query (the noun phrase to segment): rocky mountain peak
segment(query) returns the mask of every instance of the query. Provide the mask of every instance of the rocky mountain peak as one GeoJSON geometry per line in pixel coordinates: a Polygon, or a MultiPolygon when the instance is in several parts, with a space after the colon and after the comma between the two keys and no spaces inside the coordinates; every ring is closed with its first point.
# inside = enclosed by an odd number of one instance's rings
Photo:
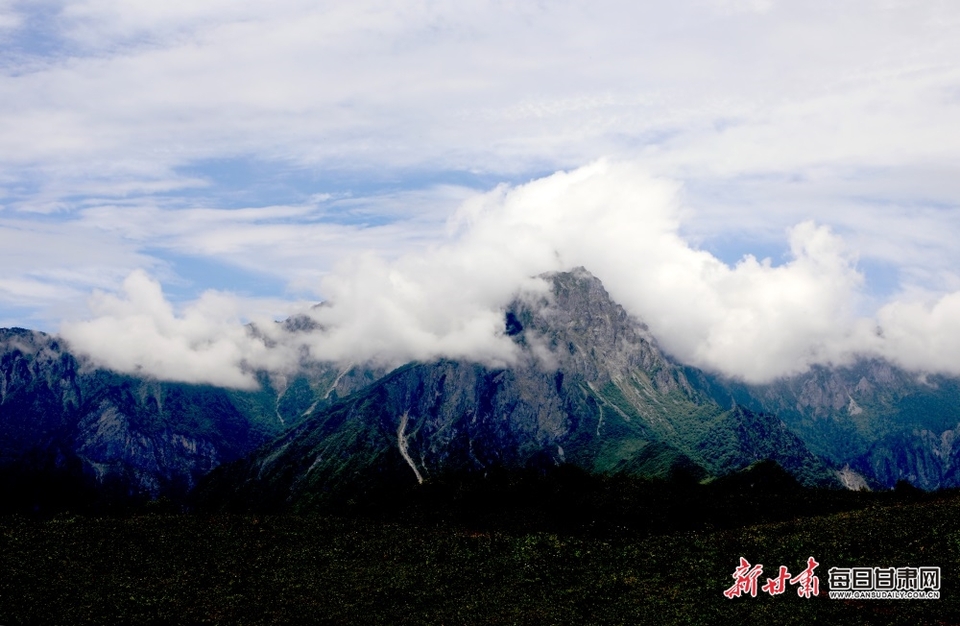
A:
{"type": "Polygon", "coordinates": [[[506,332],[520,345],[536,355],[545,364],[602,384],[625,376],[638,369],[652,373],[654,384],[665,391],[679,386],[690,388],[682,376],[660,351],[647,326],[612,299],[600,280],[582,266],[569,271],[548,273],[541,276],[549,286],[548,292],[520,294],[508,307],[505,314],[506,332]]]}

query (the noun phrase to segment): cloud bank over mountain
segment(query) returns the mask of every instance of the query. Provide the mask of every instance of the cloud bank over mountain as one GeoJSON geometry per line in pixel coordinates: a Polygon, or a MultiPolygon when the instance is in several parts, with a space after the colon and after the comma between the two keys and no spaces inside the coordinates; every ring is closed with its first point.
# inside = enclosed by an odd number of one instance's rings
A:
{"type": "Polygon", "coordinates": [[[252,384],[252,369],[292,369],[307,350],[310,358],[341,363],[372,361],[385,365],[447,357],[476,360],[496,365],[509,364],[514,357],[513,345],[503,332],[503,307],[519,293],[544,289],[536,275],[583,265],[602,280],[614,298],[647,324],[664,349],[683,362],[757,383],[806,370],[813,363],[845,363],[857,356],[882,356],[911,369],[960,373],[960,292],[936,300],[894,299],[880,306],[873,316],[863,316],[863,278],[854,252],[829,228],[806,221],[788,230],[790,258],[781,263],[746,255],[733,266],[690,244],[681,234],[684,211],[678,184],[650,176],[636,163],[600,161],[576,170],[558,173],[517,186],[503,186],[468,199],[450,219],[445,240],[391,260],[364,253],[345,260],[321,282],[325,305],[299,310],[319,324],[319,330],[288,334],[265,317],[257,320],[258,335],[242,325],[238,304],[227,294],[209,293],[177,313],[162,294],[159,284],[140,271],[127,278],[120,295],[98,294],[91,305],[97,318],[65,324],[61,333],[76,349],[90,355],[96,362],[119,370],[181,380],[243,386],[252,384]]]}

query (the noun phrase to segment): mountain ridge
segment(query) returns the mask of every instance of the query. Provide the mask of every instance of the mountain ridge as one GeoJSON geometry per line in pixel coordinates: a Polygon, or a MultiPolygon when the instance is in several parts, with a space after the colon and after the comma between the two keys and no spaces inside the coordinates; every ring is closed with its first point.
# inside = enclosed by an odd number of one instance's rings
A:
{"type": "MultiPolygon", "coordinates": [[[[220,466],[235,464],[229,473],[239,482],[262,480],[292,505],[370,482],[405,484],[427,481],[446,472],[481,472],[493,467],[545,467],[571,463],[591,472],[664,477],[681,470],[703,477],[724,475],[772,458],[807,485],[889,488],[903,479],[927,490],[960,485],[960,447],[954,444],[960,421],[954,406],[960,397],[960,379],[930,375],[924,379],[879,360],[862,361],[843,368],[812,367],[807,373],[761,385],[750,385],[679,364],[661,350],[649,328],[612,300],[600,281],[583,268],[541,276],[547,289],[520,293],[503,309],[503,336],[514,344],[518,360],[505,368],[449,359],[407,364],[389,372],[356,365],[304,361],[299,371],[284,374],[258,372],[259,391],[242,391],[153,380],[103,370],[74,355],[59,338],[25,329],[0,329],[0,476],[22,476],[25,470],[49,467],[80,471],[95,486],[113,482],[126,494],[150,497],[187,491],[220,466]]],[[[282,322],[288,333],[317,331],[307,319],[282,322]]]]}

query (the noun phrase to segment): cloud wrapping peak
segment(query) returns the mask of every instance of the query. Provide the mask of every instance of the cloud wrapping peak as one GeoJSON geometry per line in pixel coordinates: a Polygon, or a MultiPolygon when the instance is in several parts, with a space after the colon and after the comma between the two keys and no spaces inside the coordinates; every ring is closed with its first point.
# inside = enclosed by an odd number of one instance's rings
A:
{"type": "MultiPolygon", "coordinates": [[[[321,282],[326,304],[306,311],[321,327],[310,333],[284,334],[276,324],[259,324],[270,336],[266,343],[243,327],[236,303],[224,294],[208,293],[177,316],[162,294],[159,284],[137,271],[124,282],[123,297],[98,293],[92,302],[96,319],[64,325],[63,334],[74,347],[111,368],[166,378],[238,386],[252,385],[251,369],[290,369],[306,350],[314,360],[398,365],[406,361],[456,357],[505,366],[515,358],[515,348],[503,332],[503,308],[521,291],[544,289],[537,275],[582,265],[602,279],[613,297],[649,325],[665,350],[686,363],[757,382],[802,371],[814,363],[841,363],[867,351],[898,360],[897,346],[911,344],[911,335],[955,332],[948,313],[960,300],[947,299],[918,317],[913,305],[891,303],[879,313],[890,340],[879,343],[872,323],[854,316],[863,279],[843,241],[827,228],[805,221],[789,231],[791,258],[780,266],[748,255],[732,266],[689,244],[680,234],[682,212],[675,183],[650,177],[635,163],[600,161],[576,170],[558,173],[514,187],[502,186],[467,200],[451,218],[445,242],[387,261],[367,253],[346,260],[321,282]],[[930,321],[923,327],[910,326],[918,318],[930,321]]],[[[919,367],[923,359],[904,356],[901,362],[919,367]]]]}
{"type": "Polygon", "coordinates": [[[685,362],[752,380],[762,380],[804,370],[810,363],[849,359],[851,324],[862,278],[841,240],[826,228],[805,222],[790,230],[791,261],[779,266],[747,256],[731,268],[706,251],[693,248],[680,234],[682,212],[675,183],[650,177],[634,163],[601,161],[575,171],[558,173],[513,189],[503,188],[467,204],[458,216],[468,229],[457,243],[457,254],[476,263],[476,274],[494,282],[499,275],[526,276],[582,265],[602,279],[613,297],[646,322],[666,350],[685,362]]]}

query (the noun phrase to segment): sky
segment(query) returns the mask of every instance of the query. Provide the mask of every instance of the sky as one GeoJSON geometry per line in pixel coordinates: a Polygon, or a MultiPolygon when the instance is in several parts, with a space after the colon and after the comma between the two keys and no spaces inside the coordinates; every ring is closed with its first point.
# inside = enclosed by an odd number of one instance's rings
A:
{"type": "Polygon", "coordinates": [[[249,386],[251,368],[289,368],[306,347],[319,360],[395,362],[450,356],[507,364],[513,356],[502,331],[502,307],[520,291],[543,288],[531,277],[583,264],[632,313],[646,322],[667,352],[686,363],[757,382],[863,356],[880,356],[916,371],[960,373],[960,159],[960,5],[943,0],[682,0],[675,2],[403,2],[52,0],[0,0],[0,327],[21,326],[57,333],[102,365],[171,379],[249,386]],[[249,322],[276,334],[269,322],[298,312],[314,316],[324,331],[265,343],[243,326],[249,322]]]}

